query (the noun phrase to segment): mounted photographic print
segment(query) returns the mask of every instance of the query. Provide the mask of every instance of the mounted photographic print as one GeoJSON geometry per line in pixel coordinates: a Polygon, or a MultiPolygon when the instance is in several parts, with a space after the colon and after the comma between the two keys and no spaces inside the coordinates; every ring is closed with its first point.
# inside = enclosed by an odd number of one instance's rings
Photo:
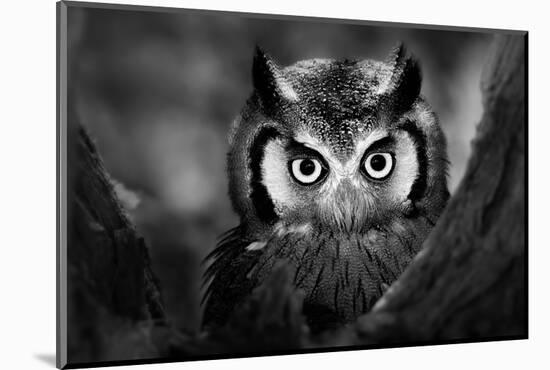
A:
{"type": "Polygon", "coordinates": [[[527,339],[527,167],[526,66],[527,32],[165,8],[86,3],[59,2],[58,9],[58,253],[57,367],[133,364],[517,339],[527,339]]]}

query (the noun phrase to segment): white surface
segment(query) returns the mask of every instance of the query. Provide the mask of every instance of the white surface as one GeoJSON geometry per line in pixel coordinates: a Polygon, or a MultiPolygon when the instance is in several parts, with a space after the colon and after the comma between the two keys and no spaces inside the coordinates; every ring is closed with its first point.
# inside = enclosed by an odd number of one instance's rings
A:
{"type": "MultiPolygon", "coordinates": [[[[1,28],[2,48],[1,110],[2,115],[0,147],[2,164],[1,196],[2,254],[1,282],[2,302],[1,308],[2,368],[53,368],[55,349],[55,4],[53,0],[13,1],[3,3],[1,28]]],[[[150,1],[114,1],[112,2],[149,5],[248,11],[269,13],[311,15],[330,17],[500,28],[530,29],[530,149],[530,250],[529,254],[530,298],[529,312],[530,340],[521,341],[362,351],[308,355],[151,365],[134,368],[139,369],[265,369],[303,368],[316,369],[368,368],[479,369],[548,368],[548,337],[550,309],[548,297],[549,244],[546,236],[549,204],[546,196],[550,173],[547,169],[550,155],[547,143],[550,137],[548,117],[546,113],[549,82],[548,77],[548,14],[543,2],[464,1],[364,1],[340,0],[336,2],[281,0],[258,2],[240,0],[150,1]]]]}

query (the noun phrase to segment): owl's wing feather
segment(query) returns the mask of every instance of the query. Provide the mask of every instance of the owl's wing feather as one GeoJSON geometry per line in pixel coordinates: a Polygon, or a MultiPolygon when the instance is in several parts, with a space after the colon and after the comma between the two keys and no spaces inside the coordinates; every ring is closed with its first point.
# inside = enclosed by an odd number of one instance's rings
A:
{"type": "Polygon", "coordinates": [[[258,261],[258,253],[246,251],[246,247],[251,243],[243,237],[241,227],[236,227],[223,235],[215,250],[206,257],[205,262],[211,261],[211,265],[206,269],[203,279],[203,285],[209,284],[200,303],[205,306],[202,323],[203,327],[219,326],[225,323],[236,305],[249,295],[256,283],[248,274],[258,261]]]}
{"type": "MultiPolygon", "coordinates": [[[[220,236],[220,239],[213,251],[208,254],[203,261],[203,265],[211,262],[211,265],[206,270],[203,276],[202,286],[206,285],[216,274],[222,264],[234,253],[241,249],[237,247],[241,244],[240,234],[241,234],[239,226],[229,230],[220,236]]],[[[207,293],[203,297],[201,305],[207,297],[207,293]]]]}

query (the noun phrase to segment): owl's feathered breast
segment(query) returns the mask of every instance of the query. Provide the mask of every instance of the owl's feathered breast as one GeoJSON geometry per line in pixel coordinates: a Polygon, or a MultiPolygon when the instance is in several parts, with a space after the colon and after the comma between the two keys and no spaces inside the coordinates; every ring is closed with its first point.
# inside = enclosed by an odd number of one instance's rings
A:
{"type": "Polygon", "coordinates": [[[392,282],[400,275],[418,251],[420,243],[432,227],[428,219],[402,219],[382,228],[372,229],[364,234],[345,233],[324,229],[320,226],[298,231],[290,229],[276,233],[269,241],[259,246],[242,235],[242,229],[234,229],[220,244],[212,256],[213,262],[206,274],[211,283],[205,297],[206,303],[204,321],[205,325],[219,325],[225,323],[234,308],[243,303],[253,290],[266,279],[278,261],[284,261],[292,266],[294,273],[294,285],[304,293],[304,313],[308,322],[313,329],[350,322],[369,310],[392,282]]]}

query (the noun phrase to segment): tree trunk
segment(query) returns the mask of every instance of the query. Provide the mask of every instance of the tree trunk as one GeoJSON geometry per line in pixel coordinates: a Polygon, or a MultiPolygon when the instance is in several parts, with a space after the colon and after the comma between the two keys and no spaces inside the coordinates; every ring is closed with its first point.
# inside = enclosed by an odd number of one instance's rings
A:
{"type": "Polygon", "coordinates": [[[148,252],[144,240],[140,237],[117,199],[113,186],[93,143],[79,123],[73,111],[69,126],[68,185],[69,189],[67,270],[68,304],[68,360],[70,364],[87,362],[141,358],[159,354],[151,339],[152,328],[166,322],[159,289],[151,268],[148,252]]]}

